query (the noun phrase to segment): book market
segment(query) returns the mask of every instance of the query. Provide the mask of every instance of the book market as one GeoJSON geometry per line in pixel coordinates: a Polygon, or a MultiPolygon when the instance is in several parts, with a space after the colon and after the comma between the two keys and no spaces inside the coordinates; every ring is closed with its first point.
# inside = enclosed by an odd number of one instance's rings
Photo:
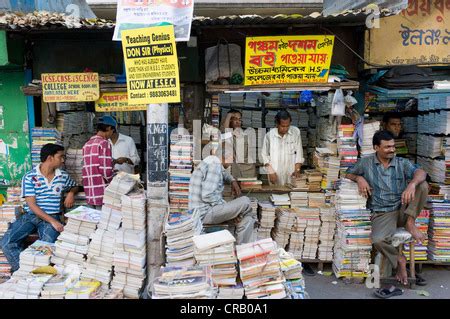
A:
{"type": "Polygon", "coordinates": [[[133,1],[59,0],[50,6],[47,1],[0,2],[0,299],[421,299],[450,299],[450,153],[450,106],[449,3],[431,0],[361,1],[363,7],[336,1],[315,1],[233,2],[198,0],[133,1]]]}

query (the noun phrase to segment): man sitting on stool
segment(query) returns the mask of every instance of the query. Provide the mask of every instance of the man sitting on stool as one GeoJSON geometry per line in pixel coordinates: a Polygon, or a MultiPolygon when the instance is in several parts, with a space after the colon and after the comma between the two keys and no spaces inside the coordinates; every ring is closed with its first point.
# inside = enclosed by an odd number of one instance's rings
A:
{"type": "Polygon", "coordinates": [[[426,204],[428,193],[428,185],[425,181],[427,175],[425,171],[416,167],[409,160],[395,156],[395,144],[393,135],[387,131],[377,131],[373,137],[373,145],[376,153],[360,159],[354,166],[347,171],[346,178],[357,182],[360,194],[369,199],[368,206],[372,211],[372,240],[376,249],[386,257],[397,272],[396,277],[399,282],[406,285],[408,281],[405,256],[399,254],[397,248],[392,246],[389,240],[398,227],[405,227],[418,242],[425,240],[425,236],[415,225],[415,220],[426,204]]]}

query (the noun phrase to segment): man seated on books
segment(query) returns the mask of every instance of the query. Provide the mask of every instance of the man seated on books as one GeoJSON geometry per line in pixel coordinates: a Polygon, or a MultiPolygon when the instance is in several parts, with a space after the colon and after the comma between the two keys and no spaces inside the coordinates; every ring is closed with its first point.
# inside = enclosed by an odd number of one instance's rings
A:
{"type": "Polygon", "coordinates": [[[64,161],[64,147],[50,143],[43,146],[40,153],[41,163],[34,168],[23,177],[22,182],[21,196],[25,198],[24,213],[20,215],[16,221],[10,225],[2,240],[2,249],[11,267],[12,272],[18,270],[19,266],[19,255],[23,248],[22,246],[26,238],[31,234],[37,231],[40,240],[48,242],[55,242],[60,233],[64,230],[61,203],[64,195],[67,191],[67,195],[64,201],[64,206],[68,208],[72,207],[74,203],[74,197],[78,191],[75,181],[65,171],[60,169],[64,161]]]}
{"type": "Polygon", "coordinates": [[[359,193],[369,199],[368,206],[372,211],[372,241],[376,249],[386,257],[397,272],[396,277],[399,282],[406,285],[407,281],[406,257],[398,254],[398,249],[392,246],[389,239],[394,233],[398,227],[405,227],[412,235],[414,239],[420,242],[426,239],[425,235],[416,227],[415,220],[426,204],[428,193],[428,185],[425,180],[427,175],[425,171],[413,165],[409,160],[395,156],[395,144],[393,135],[387,131],[377,131],[373,137],[373,146],[376,153],[362,158],[352,167],[348,169],[346,177],[358,183],[359,193]]]}
{"type": "Polygon", "coordinates": [[[230,109],[222,125],[222,131],[225,142],[230,144],[229,146],[233,151],[233,162],[231,165],[231,173],[234,178],[253,178],[257,176],[255,163],[256,159],[256,148],[253,157],[249,153],[249,147],[256,147],[256,131],[254,140],[249,140],[250,136],[246,134],[242,127],[242,113],[234,109],[230,109]],[[254,142],[254,145],[250,144],[254,142]]]}
{"type": "Polygon", "coordinates": [[[222,156],[220,149],[216,154],[208,156],[199,164],[192,174],[189,187],[189,209],[198,209],[203,223],[206,224],[219,224],[230,221],[236,224],[236,230],[237,244],[247,243],[255,240],[255,233],[254,228],[256,220],[256,216],[251,207],[251,202],[249,198],[244,196],[240,197],[241,191],[237,182],[229,172],[224,168],[225,156],[222,156]],[[227,203],[223,198],[224,182],[231,183],[233,195],[239,197],[227,203]]]}
{"type": "Polygon", "coordinates": [[[276,127],[272,129],[265,135],[261,153],[264,165],[269,176],[269,184],[284,185],[290,182],[291,176],[300,177],[301,166],[304,161],[301,134],[298,128],[291,125],[292,117],[286,110],[280,110],[275,117],[276,127]]]}

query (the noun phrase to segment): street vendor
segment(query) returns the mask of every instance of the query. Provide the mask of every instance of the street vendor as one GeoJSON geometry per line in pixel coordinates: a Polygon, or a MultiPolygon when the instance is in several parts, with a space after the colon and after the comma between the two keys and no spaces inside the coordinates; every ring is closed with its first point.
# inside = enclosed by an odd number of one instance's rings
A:
{"type": "Polygon", "coordinates": [[[299,177],[302,163],[304,162],[301,135],[300,130],[296,127],[291,125],[292,118],[288,111],[282,110],[277,113],[275,118],[276,128],[271,129],[265,136],[262,148],[262,160],[269,177],[269,183],[277,185],[284,185],[290,182],[291,176],[299,177]]]}
{"type": "Polygon", "coordinates": [[[72,207],[74,203],[74,197],[78,191],[75,181],[65,171],[60,168],[64,162],[64,147],[50,143],[43,146],[40,153],[40,157],[41,163],[34,168],[23,177],[22,182],[21,196],[25,199],[24,209],[25,213],[20,215],[16,221],[12,223],[2,239],[2,249],[7,259],[11,266],[11,271],[14,272],[19,269],[19,255],[23,248],[23,243],[28,236],[37,231],[40,240],[53,243],[64,229],[63,222],[63,216],[61,208],[61,203],[65,192],[68,193],[64,201],[64,206],[68,208],[72,207]]]}
{"type": "Polygon", "coordinates": [[[419,168],[406,159],[395,156],[395,146],[394,137],[389,131],[377,131],[373,137],[373,146],[376,152],[369,156],[361,158],[354,166],[347,171],[346,178],[357,182],[360,194],[369,199],[368,206],[372,211],[372,241],[375,248],[385,256],[396,271],[396,279],[401,283],[407,285],[408,279],[405,256],[399,254],[397,248],[392,246],[389,240],[398,227],[405,227],[416,241],[421,242],[426,239],[425,235],[415,226],[415,220],[426,204],[428,193],[428,185],[425,180],[427,175],[425,171],[419,168]]]}
{"type": "Polygon", "coordinates": [[[140,158],[134,141],[131,137],[118,132],[118,128],[117,126],[113,128],[113,133],[110,140],[112,148],[112,155],[114,163],[114,171],[122,171],[131,174],[135,174],[135,167],[139,165],[140,161],[140,158]]]}

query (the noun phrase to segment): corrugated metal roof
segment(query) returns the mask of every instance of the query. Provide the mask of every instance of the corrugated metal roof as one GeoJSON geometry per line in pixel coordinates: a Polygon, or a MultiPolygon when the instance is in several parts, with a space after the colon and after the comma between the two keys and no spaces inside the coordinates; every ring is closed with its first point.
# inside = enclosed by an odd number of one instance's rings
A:
{"type": "Polygon", "coordinates": [[[18,1],[4,0],[0,0],[0,11],[7,11],[27,13],[31,13],[35,11],[44,11],[62,13],[69,13],[73,12],[83,18],[87,18],[92,19],[96,18],[96,16],[89,6],[85,0],[24,0],[18,1]],[[76,9],[76,13],[72,11],[76,9]]]}

